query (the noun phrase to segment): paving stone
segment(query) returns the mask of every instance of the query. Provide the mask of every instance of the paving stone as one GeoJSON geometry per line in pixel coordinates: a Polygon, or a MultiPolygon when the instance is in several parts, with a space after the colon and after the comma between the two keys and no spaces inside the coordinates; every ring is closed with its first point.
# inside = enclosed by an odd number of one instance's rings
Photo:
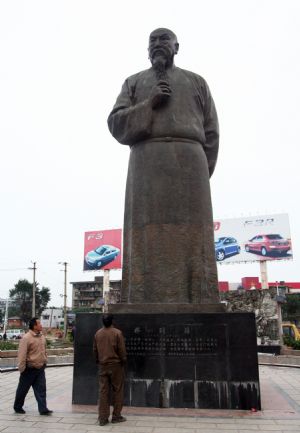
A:
{"type": "Polygon", "coordinates": [[[183,429],[193,429],[191,428],[198,429],[202,429],[217,428],[217,425],[214,423],[203,423],[200,421],[198,422],[180,422],[176,423],[176,428],[183,429]]]}
{"type": "Polygon", "coordinates": [[[9,426],[2,430],[0,430],[1,431],[5,433],[31,433],[29,432],[36,433],[43,433],[44,431],[45,430],[41,428],[29,427],[13,426],[9,426]]]}
{"type": "MultiPolygon", "coordinates": [[[[238,433],[253,433],[253,430],[239,430],[238,433]]],[[[270,431],[263,430],[259,429],[258,432],[259,433],[269,433],[270,431]]],[[[278,432],[276,433],[282,433],[280,432],[276,431],[278,432]]]]}
{"type": "MultiPolygon", "coordinates": [[[[243,423],[243,420],[239,420],[235,423],[230,424],[226,424],[225,428],[228,429],[233,428],[231,429],[243,430],[247,429],[253,432],[254,430],[258,430],[258,423],[253,425],[251,424],[246,425],[246,424],[243,423]]],[[[216,426],[219,430],[223,428],[223,424],[218,422],[216,426]]]]}
{"type": "MultiPolygon", "coordinates": [[[[210,429],[212,428],[205,430],[201,429],[197,429],[196,428],[195,433],[221,433],[219,432],[226,433],[238,433],[238,430],[236,429],[226,429],[224,428],[223,430],[217,429],[210,429]]],[[[179,433],[180,433],[179,429],[178,432],[179,433]]]]}
{"type": "MultiPolygon", "coordinates": [[[[134,426],[136,427],[130,426],[126,426],[126,422],[122,423],[116,424],[111,424],[111,431],[113,432],[136,433],[153,433],[154,431],[155,430],[151,427],[140,427],[134,426]]],[[[163,429],[162,430],[161,428],[162,432],[163,433],[163,429]]]]}
{"type": "Polygon", "coordinates": [[[175,427],[176,424],[177,423],[172,420],[166,419],[168,420],[153,419],[152,417],[152,419],[137,421],[135,421],[135,425],[138,427],[175,427]]]}
{"type": "Polygon", "coordinates": [[[79,418],[73,417],[64,417],[59,421],[63,424],[78,424],[80,425],[91,424],[95,425],[97,423],[97,419],[91,418],[93,419],[88,418],[78,417],[79,418]]]}
{"type": "Polygon", "coordinates": [[[194,428],[190,429],[164,427],[153,427],[155,428],[151,431],[154,433],[173,433],[177,432],[184,433],[196,433],[196,431],[194,428]]]}
{"type": "MultiPolygon", "coordinates": [[[[298,425],[299,427],[299,432],[300,430],[300,418],[298,419],[288,419],[284,420],[284,424],[287,425],[298,425]]],[[[282,420],[275,420],[275,424],[281,424],[283,423],[282,420]]]]}
{"type": "Polygon", "coordinates": [[[42,416],[38,414],[34,415],[26,415],[25,417],[26,421],[30,421],[35,423],[40,422],[42,422],[46,424],[49,423],[57,423],[61,422],[61,417],[53,416],[54,415],[48,416],[42,416]]]}
{"type": "Polygon", "coordinates": [[[100,427],[98,423],[94,425],[73,425],[73,427],[69,430],[64,430],[70,432],[78,433],[82,431],[87,432],[85,433],[90,433],[96,429],[98,429],[98,432],[100,433],[100,432],[108,430],[109,431],[111,431],[112,424],[107,424],[106,426],[102,426],[100,427]],[[102,429],[107,429],[105,430],[102,429]]]}
{"type": "Polygon", "coordinates": [[[46,369],[48,405],[54,412],[53,416],[45,417],[38,415],[37,403],[31,390],[27,397],[24,406],[26,415],[18,415],[13,412],[13,403],[19,376],[19,372],[0,373],[1,386],[0,401],[0,433],[61,433],[65,431],[80,433],[106,433],[110,432],[123,433],[251,433],[257,429],[257,433],[268,433],[272,431],[279,433],[291,433],[300,432],[300,370],[291,368],[260,366],[262,400],[268,402],[268,409],[253,414],[248,411],[236,411],[176,409],[172,410],[149,408],[124,408],[123,412],[128,421],[124,423],[100,427],[97,422],[97,406],[72,406],[72,367],[46,369]],[[276,402],[270,392],[281,396],[281,403],[284,402],[285,406],[276,406],[276,402]],[[269,385],[266,389],[265,383],[269,385]]]}
{"type": "MultiPolygon", "coordinates": [[[[93,431],[88,430],[83,426],[84,427],[80,430],[76,430],[76,433],[92,433],[90,432],[97,433],[106,433],[110,431],[109,429],[105,429],[105,427],[101,427],[101,431],[99,425],[98,427],[94,426],[94,429],[93,431]],[[95,430],[97,427],[98,429],[99,430],[95,430]]],[[[62,431],[61,429],[57,428],[59,429],[43,429],[42,433],[61,433],[62,431]]],[[[63,430],[65,432],[72,432],[73,430],[69,429],[71,430],[63,430]]]]}
{"type": "Polygon", "coordinates": [[[70,430],[73,425],[74,424],[63,424],[59,422],[53,423],[46,423],[47,427],[45,427],[45,423],[46,422],[42,421],[34,424],[34,427],[42,429],[43,427],[48,429],[52,431],[52,429],[69,430],[70,430]]]}
{"type": "Polygon", "coordinates": [[[8,427],[12,426],[17,428],[20,427],[25,428],[29,428],[34,426],[34,423],[32,422],[27,422],[24,420],[20,420],[16,419],[16,421],[10,420],[0,420],[0,426],[8,426],[8,427]]]}
{"type": "MultiPolygon", "coordinates": [[[[266,419],[257,418],[253,419],[238,419],[234,420],[235,424],[239,424],[241,423],[244,425],[253,425],[253,424],[257,426],[258,424],[261,425],[269,424],[272,425],[276,424],[276,420],[270,419],[266,419]]],[[[252,430],[251,426],[250,428],[249,426],[249,430],[252,430]]]]}

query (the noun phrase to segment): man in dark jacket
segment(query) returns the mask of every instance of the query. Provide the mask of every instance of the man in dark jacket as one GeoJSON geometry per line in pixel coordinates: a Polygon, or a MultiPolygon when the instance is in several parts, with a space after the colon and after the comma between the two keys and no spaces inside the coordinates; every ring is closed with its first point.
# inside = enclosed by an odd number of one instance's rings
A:
{"type": "Polygon", "coordinates": [[[121,412],[123,405],[124,381],[124,366],[126,362],[126,351],[124,339],[121,331],[112,326],[113,318],[112,314],[105,314],[102,319],[104,327],[98,330],[95,335],[93,348],[97,363],[100,367],[99,380],[99,403],[98,410],[100,427],[109,423],[108,419],[110,414],[109,395],[110,387],[112,388],[113,398],[113,404],[112,423],[117,423],[126,421],[125,417],[121,416],[121,412]]]}

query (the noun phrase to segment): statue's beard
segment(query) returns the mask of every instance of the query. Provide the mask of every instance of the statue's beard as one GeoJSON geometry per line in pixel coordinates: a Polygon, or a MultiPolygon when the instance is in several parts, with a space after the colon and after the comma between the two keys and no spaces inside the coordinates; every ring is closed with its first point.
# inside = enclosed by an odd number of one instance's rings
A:
{"type": "Polygon", "coordinates": [[[166,71],[167,59],[163,56],[162,56],[159,55],[154,58],[152,63],[156,76],[158,80],[167,80],[167,75],[166,71]]]}

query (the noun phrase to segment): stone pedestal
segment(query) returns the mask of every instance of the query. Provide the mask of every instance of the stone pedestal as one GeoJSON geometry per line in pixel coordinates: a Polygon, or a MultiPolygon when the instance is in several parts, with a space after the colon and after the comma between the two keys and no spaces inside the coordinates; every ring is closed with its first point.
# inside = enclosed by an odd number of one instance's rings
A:
{"type": "Polygon", "coordinates": [[[146,303],[136,304],[138,303],[131,304],[119,303],[109,305],[109,313],[116,314],[147,314],[151,313],[158,314],[164,314],[201,313],[218,313],[226,311],[224,303],[190,304],[192,303],[146,303]]]}
{"type": "MultiPolygon", "coordinates": [[[[170,312],[151,308],[151,313],[122,312],[121,306],[118,314],[114,312],[115,326],[122,330],[125,337],[128,356],[124,405],[132,406],[207,408],[242,409],[260,409],[260,396],[255,324],[254,313],[227,313],[195,312],[192,307],[181,308],[184,313],[176,311],[170,312]]],[[[80,313],[76,319],[76,330],[73,393],[73,404],[97,404],[97,370],[93,357],[92,346],[94,334],[102,325],[101,314],[80,313]]]]}

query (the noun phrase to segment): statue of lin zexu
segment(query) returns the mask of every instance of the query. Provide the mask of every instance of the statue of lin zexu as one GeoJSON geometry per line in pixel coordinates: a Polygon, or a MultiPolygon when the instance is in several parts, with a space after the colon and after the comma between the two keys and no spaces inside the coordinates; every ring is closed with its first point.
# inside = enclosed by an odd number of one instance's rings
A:
{"type": "Polygon", "coordinates": [[[217,274],[214,245],[212,209],[209,179],[215,168],[218,153],[219,133],[216,109],[207,83],[201,76],[175,66],[173,57],[178,53],[179,45],[176,35],[170,29],[160,28],[150,33],[148,50],[151,67],[127,78],[108,119],[109,131],[121,144],[130,146],[130,155],[125,199],[123,273],[121,298],[123,303],[171,303],[206,304],[219,302],[217,274]]]}

